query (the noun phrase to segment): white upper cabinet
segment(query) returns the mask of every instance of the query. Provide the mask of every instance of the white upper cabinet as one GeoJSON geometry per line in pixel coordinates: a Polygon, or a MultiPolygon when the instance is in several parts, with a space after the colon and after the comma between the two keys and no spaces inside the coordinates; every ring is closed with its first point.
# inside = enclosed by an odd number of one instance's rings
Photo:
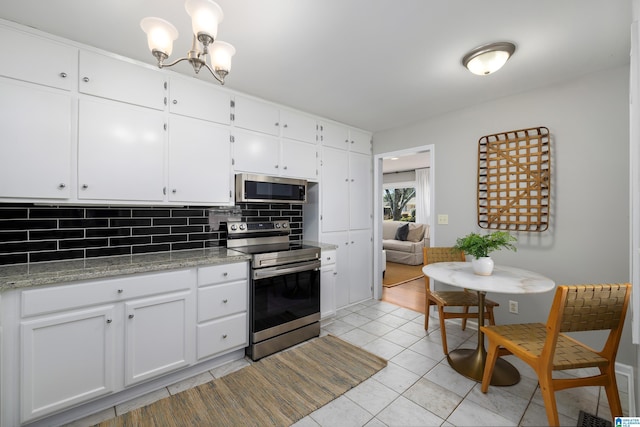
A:
{"type": "Polygon", "coordinates": [[[169,109],[171,113],[182,115],[223,124],[230,124],[231,106],[231,98],[229,94],[215,86],[192,78],[188,78],[177,76],[171,76],[170,83],[170,90],[169,109]]]}
{"type": "Polygon", "coordinates": [[[315,145],[283,139],[281,143],[281,162],[282,166],[280,172],[281,175],[290,177],[310,179],[314,180],[318,179],[317,154],[317,149],[315,145]]]}
{"type": "Polygon", "coordinates": [[[164,118],[162,113],[153,110],[96,99],[80,99],[79,112],[78,172],[78,199],[131,201],[163,201],[164,163],[164,118]]]}
{"type": "Polygon", "coordinates": [[[234,125],[237,127],[264,133],[271,135],[278,136],[280,131],[279,114],[279,109],[275,106],[271,104],[240,96],[236,96],[234,103],[234,125]]]}
{"type": "Polygon", "coordinates": [[[170,202],[200,203],[215,205],[230,205],[232,200],[231,183],[231,157],[230,134],[228,127],[220,126],[210,122],[176,115],[170,117],[169,128],[169,186],[168,197],[170,202]]]}
{"type": "Polygon", "coordinates": [[[353,129],[349,129],[349,138],[350,150],[359,153],[371,155],[372,153],[371,138],[370,134],[359,130],[353,129]]]}
{"type": "Polygon", "coordinates": [[[279,159],[280,143],[280,139],[261,134],[239,131],[235,131],[233,147],[234,169],[237,172],[247,172],[270,175],[278,175],[280,172],[280,163],[279,159]]]}
{"type": "Polygon", "coordinates": [[[295,111],[287,110],[280,110],[280,123],[282,130],[282,137],[306,142],[314,144],[318,141],[316,139],[317,131],[317,124],[315,118],[295,111]]]}
{"type": "Polygon", "coordinates": [[[344,151],[328,147],[322,147],[322,157],[323,155],[321,180],[322,192],[321,204],[322,202],[321,214],[322,218],[321,225],[323,233],[348,230],[349,228],[350,211],[349,198],[349,158],[344,151]]]}
{"type": "Polygon", "coordinates": [[[349,149],[349,131],[347,127],[331,123],[322,123],[320,126],[320,139],[323,146],[333,147],[345,150],[349,149]]]}
{"type": "Polygon", "coordinates": [[[373,203],[372,196],[372,190],[373,186],[372,177],[372,159],[370,155],[355,153],[349,153],[349,170],[350,174],[349,183],[349,198],[350,208],[349,212],[350,224],[350,229],[367,229],[371,228],[372,222],[372,207],[373,203]]]}
{"type": "Polygon", "coordinates": [[[132,63],[92,52],[81,50],[80,54],[79,75],[79,91],[82,93],[120,101],[141,106],[162,110],[165,108],[166,96],[166,79],[164,74],[158,70],[151,69],[132,63]]]}
{"type": "Polygon", "coordinates": [[[69,91],[73,87],[73,83],[77,77],[77,57],[78,49],[73,47],[64,45],[44,38],[0,27],[0,55],[3,59],[0,63],[0,75],[62,89],[69,91]]]}
{"type": "Polygon", "coordinates": [[[71,123],[72,100],[67,93],[45,87],[9,81],[0,79],[0,127],[2,134],[0,141],[0,197],[59,199],[66,199],[70,197],[71,179],[71,123]]]}

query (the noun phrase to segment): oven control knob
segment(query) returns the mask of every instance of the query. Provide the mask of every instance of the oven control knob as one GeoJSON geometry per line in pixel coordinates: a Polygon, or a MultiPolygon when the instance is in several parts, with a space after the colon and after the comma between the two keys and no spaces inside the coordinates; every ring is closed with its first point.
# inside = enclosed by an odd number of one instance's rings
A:
{"type": "Polygon", "coordinates": [[[237,227],[234,223],[230,228],[235,231],[237,228],[237,227]]]}
{"type": "Polygon", "coordinates": [[[287,228],[287,223],[283,223],[282,226],[283,228],[287,228]]]}
{"type": "Polygon", "coordinates": [[[275,228],[280,228],[281,224],[280,226],[280,223],[275,223],[275,228]]]}
{"type": "Polygon", "coordinates": [[[240,230],[244,230],[245,228],[245,224],[240,224],[239,226],[240,230]]]}

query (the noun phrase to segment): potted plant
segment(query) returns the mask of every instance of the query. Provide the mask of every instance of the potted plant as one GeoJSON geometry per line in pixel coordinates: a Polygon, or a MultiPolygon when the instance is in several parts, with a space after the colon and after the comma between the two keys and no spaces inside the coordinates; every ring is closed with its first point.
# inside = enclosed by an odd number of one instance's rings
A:
{"type": "Polygon", "coordinates": [[[511,243],[518,240],[506,231],[495,231],[495,232],[483,235],[476,233],[471,233],[463,237],[456,240],[455,249],[460,250],[469,255],[473,256],[472,262],[472,266],[475,273],[481,275],[491,275],[494,265],[493,260],[488,256],[491,252],[502,249],[506,249],[514,251],[518,249],[511,243]]]}

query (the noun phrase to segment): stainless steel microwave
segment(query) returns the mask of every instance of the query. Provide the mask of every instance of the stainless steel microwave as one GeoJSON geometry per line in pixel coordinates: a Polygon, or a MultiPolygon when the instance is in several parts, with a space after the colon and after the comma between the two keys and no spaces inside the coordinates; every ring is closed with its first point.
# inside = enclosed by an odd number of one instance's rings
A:
{"type": "Polygon", "coordinates": [[[301,204],[306,203],[307,185],[307,181],[298,179],[286,178],[243,173],[236,175],[235,180],[236,203],[241,202],[282,203],[292,203],[301,204]]]}

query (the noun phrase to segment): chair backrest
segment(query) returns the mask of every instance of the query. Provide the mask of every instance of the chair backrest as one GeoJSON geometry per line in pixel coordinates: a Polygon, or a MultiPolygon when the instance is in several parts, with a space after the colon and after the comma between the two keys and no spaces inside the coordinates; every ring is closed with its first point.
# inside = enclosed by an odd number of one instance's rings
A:
{"type": "Polygon", "coordinates": [[[602,351],[602,356],[614,361],[620,339],[631,292],[631,284],[627,283],[618,284],[606,284],[564,285],[558,286],[556,292],[547,323],[547,338],[543,352],[554,352],[558,334],[562,332],[569,332],[603,330],[610,330],[609,335],[602,351]]]}
{"type": "MultiPolygon", "coordinates": [[[[438,262],[463,262],[466,260],[464,252],[457,250],[452,247],[423,247],[423,264],[425,265],[438,262]]],[[[430,278],[425,275],[425,281],[426,291],[430,292],[430,278]]]]}

